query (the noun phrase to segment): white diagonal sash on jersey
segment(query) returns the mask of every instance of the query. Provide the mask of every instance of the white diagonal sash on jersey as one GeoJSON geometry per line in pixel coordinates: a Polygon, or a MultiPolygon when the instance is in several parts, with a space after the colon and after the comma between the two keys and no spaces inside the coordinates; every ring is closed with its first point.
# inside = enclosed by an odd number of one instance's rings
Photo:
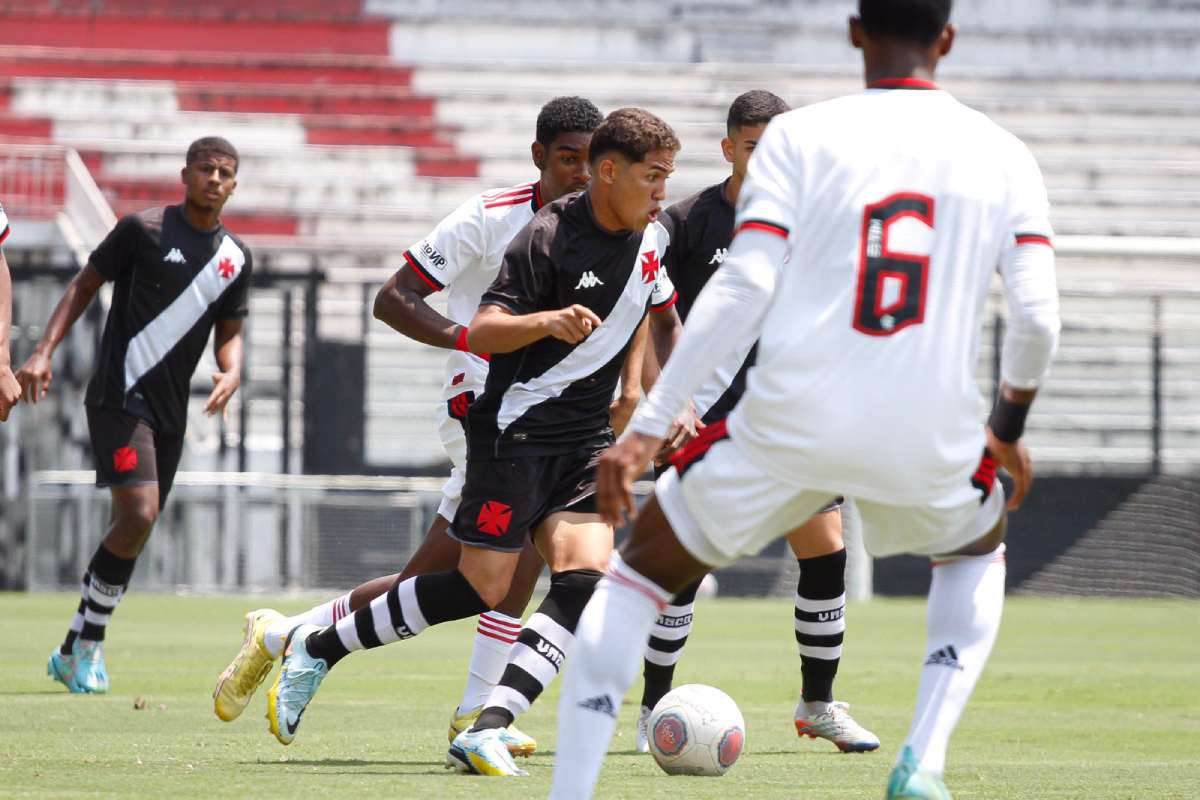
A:
{"type": "Polygon", "coordinates": [[[161,313],[132,338],[127,349],[125,364],[125,388],[128,392],[139,380],[165,357],[205,314],[209,308],[238,277],[245,263],[245,255],[227,234],[214,255],[183,292],[161,313]],[[218,266],[225,258],[232,262],[234,270],[227,278],[222,276],[218,266]]]}
{"type": "MultiPolygon", "coordinates": [[[[502,432],[534,406],[558,396],[574,382],[590,375],[617,355],[629,341],[645,313],[646,302],[654,284],[644,284],[640,267],[636,263],[631,270],[629,278],[611,313],[591,335],[576,347],[561,361],[541,375],[524,382],[514,384],[505,392],[497,417],[498,428],[502,432]]],[[[641,253],[649,237],[644,237],[641,253]]]]}

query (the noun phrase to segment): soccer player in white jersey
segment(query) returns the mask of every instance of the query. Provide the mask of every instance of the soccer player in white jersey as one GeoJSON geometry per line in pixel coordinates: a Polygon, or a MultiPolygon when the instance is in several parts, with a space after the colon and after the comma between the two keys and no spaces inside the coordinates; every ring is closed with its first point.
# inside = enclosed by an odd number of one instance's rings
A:
{"type": "Polygon", "coordinates": [[[10,351],[11,305],[12,289],[10,272],[2,248],[3,243],[9,236],[11,229],[4,209],[0,205],[0,422],[6,421],[12,408],[19,402],[21,392],[20,387],[11,369],[10,351]]]}
{"type": "Polygon", "coordinates": [[[621,706],[659,609],[695,576],[763,548],[840,493],[859,502],[867,551],[879,557],[908,551],[934,558],[927,618],[927,645],[913,721],[889,780],[887,798],[949,798],[942,778],[948,741],[991,650],[999,626],[1004,592],[1004,497],[995,474],[997,464],[1011,472],[1015,488],[1007,507],[1016,508],[1029,491],[1033,469],[1021,439],[1026,415],[1055,348],[1060,324],[1046,189],[1031,153],[1019,140],[933,84],[934,68],[954,42],[949,0],[861,0],[849,34],[864,55],[867,91],[780,115],[770,123],[749,165],[729,256],[693,307],[681,342],[621,441],[604,455],[598,472],[600,513],[612,523],[635,510],[631,485],[657,451],[672,415],[728,354],[757,336],[760,349],[744,395],[725,425],[708,426],[663,476],[581,618],[562,692],[552,799],[590,797],[621,706]],[[1002,360],[1003,384],[988,421],[974,377],[988,286],[999,268],[1011,313],[1002,360]]]}
{"type": "MultiPolygon", "coordinates": [[[[460,501],[465,477],[467,445],[464,427],[468,408],[483,390],[488,368],[487,356],[470,352],[466,345],[469,324],[479,305],[479,298],[497,276],[506,247],[542,207],[567,194],[583,190],[589,182],[588,150],[592,133],[604,119],[594,104],[585,98],[566,96],[548,101],[539,112],[531,155],[539,180],[476,194],[440,222],[431,233],[404,253],[404,263],[377,295],[374,316],[415,341],[449,350],[437,430],[452,467],[438,512],[423,542],[400,573],[373,579],[336,598],[289,618],[268,609],[253,611],[246,616],[246,635],[240,652],[218,680],[213,707],[220,718],[230,721],[239,716],[276,659],[282,655],[285,636],[300,623],[327,626],[369,604],[401,581],[423,574],[455,568],[461,545],[446,534],[460,501]],[[447,296],[446,316],[431,307],[426,298],[443,290],[447,296]]],[[[522,552],[510,593],[495,609],[480,615],[462,697],[452,717],[449,738],[470,727],[501,675],[543,563],[531,543],[522,552]]],[[[614,425],[623,427],[640,397],[636,380],[626,380],[613,410],[614,425]]],[[[515,728],[508,729],[510,749],[519,755],[531,755],[537,743],[515,728]]]]}

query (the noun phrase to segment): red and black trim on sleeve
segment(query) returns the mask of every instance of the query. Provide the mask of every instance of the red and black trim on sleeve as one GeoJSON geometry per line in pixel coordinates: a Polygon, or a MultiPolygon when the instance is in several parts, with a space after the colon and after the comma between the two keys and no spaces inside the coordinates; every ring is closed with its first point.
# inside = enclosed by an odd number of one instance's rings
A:
{"type": "Polygon", "coordinates": [[[734,234],[735,237],[739,234],[745,231],[759,231],[779,236],[786,240],[789,234],[789,229],[776,223],[764,220],[750,219],[742,222],[737,228],[734,234]]]}
{"type": "Polygon", "coordinates": [[[403,255],[405,260],[411,269],[435,292],[442,291],[446,286],[432,276],[409,251],[406,250],[403,255]]]}
{"type": "Polygon", "coordinates": [[[671,455],[670,460],[680,476],[683,476],[692,465],[703,458],[711,448],[718,442],[729,437],[726,419],[721,419],[703,429],[696,438],[692,440],[671,455]]]}
{"type": "Polygon", "coordinates": [[[2,244],[9,236],[11,232],[11,225],[6,225],[3,230],[0,234],[0,244],[2,244]]]}
{"type": "Polygon", "coordinates": [[[1039,245],[1043,245],[1054,249],[1053,243],[1050,237],[1044,234],[1032,232],[1019,232],[1014,234],[1017,246],[1030,244],[1039,245]]]}
{"type": "Polygon", "coordinates": [[[927,90],[937,90],[941,88],[932,81],[916,78],[908,77],[910,78],[893,78],[877,80],[868,84],[867,89],[904,89],[927,90]]]}
{"type": "Polygon", "coordinates": [[[679,296],[677,291],[673,291],[672,295],[666,300],[661,303],[651,305],[651,311],[657,313],[667,311],[676,304],[679,296]]]}

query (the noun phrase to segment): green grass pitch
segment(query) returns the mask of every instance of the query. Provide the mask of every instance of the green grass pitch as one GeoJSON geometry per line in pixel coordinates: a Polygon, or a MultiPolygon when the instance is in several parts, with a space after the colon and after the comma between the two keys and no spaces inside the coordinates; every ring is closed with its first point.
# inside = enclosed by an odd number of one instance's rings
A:
{"type": "MultiPolygon", "coordinates": [[[[520,723],[542,746],[528,763],[531,779],[505,780],[457,776],[443,770],[446,722],[461,687],[473,623],[450,624],[377,652],[354,655],[334,671],[311,706],[295,744],[282,748],[266,732],[264,686],[242,718],[229,725],[214,718],[210,694],[215,678],[239,645],[242,612],[265,603],[261,598],[164,596],[134,593],[124,601],[109,632],[108,664],[114,688],[107,696],[72,696],[44,675],[46,655],[57,643],[77,601],[68,594],[0,595],[4,649],[0,670],[0,797],[239,797],[535,798],[547,795],[553,760],[557,692],[554,688],[520,723]]],[[[1010,599],[998,646],[951,745],[947,782],[957,799],[1200,798],[1200,603],[1010,599]]],[[[747,722],[747,750],[724,778],[668,778],[650,759],[632,752],[638,685],[627,699],[597,795],[606,798],[800,798],[811,800],[879,797],[911,712],[923,643],[923,603],[888,600],[849,607],[846,647],[837,688],[858,719],[884,740],[880,753],[842,756],[827,742],[798,741],[790,720],[799,685],[790,603],[785,600],[720,600],[699,602],[696,625],[678,672],[678,682],[703,682],[722,687],[740,704],[747,722]]],[[[306,607],[309,598],[274,600],[284,612],[306,607]]]]}

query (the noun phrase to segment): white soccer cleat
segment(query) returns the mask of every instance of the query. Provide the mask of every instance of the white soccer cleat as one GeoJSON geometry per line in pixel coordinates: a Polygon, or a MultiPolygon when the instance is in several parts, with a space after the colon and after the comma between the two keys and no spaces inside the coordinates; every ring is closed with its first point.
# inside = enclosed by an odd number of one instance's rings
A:
{"type": "Polygon", "coordinates": [[[650,753],[649,730],[649,719],[653,710],[646,706],[641,706],[636,729],[636,741],[635,746],[638,753],[650,753]]]}
{"type": "Polygon", "coordinates": [[[824,712],[811,716],[807,710],[805,701],[801,700],[796,709],[795,716],[795,726],[799,737],[823,738],[833,742],[842,752],[870,752],[879,748],[880,742],[877,736],[857,723],[848,712],[849,704],[842,702],[834,702],[829,704],[824,712]]]}
{"type": "Polygon", "coordinates": [[[501,729],[486,729],[478,731],[465,731],[456,736],[447,754],[445,766],[454,769],[460,773],[500,777],[524,777],[529,773],[517,766],[504,741],[501,729]]]}

